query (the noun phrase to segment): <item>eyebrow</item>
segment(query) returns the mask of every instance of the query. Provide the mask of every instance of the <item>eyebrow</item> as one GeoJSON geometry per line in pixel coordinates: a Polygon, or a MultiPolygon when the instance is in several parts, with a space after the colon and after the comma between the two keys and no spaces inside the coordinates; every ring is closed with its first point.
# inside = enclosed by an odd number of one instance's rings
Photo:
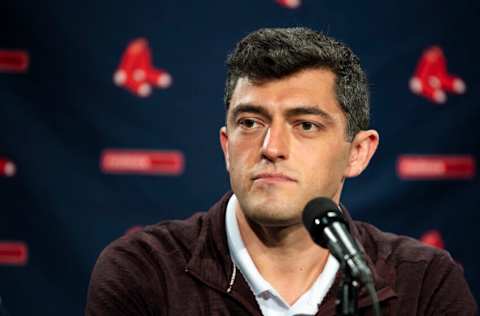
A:
{"type": "Polygon", "coordinates": [[[239,114],[244,113],[254,113],[259,114],[267,118],[271,119],[271,114],[263,107],[258,105],[246,104],[241,104],[237,106],[232,110],[232,114],[231,116],[232,120],[235,120],[238,116],[239,114]]]}
{"type": "Polygon", "coordinates": [[[290,117],[302,115],[316,115],[320,116],[326,120],[330,122],[333,122],[334,120],[332,116],[323,110],[318,107],[314,106],[299,106],[285,111],[285,116],[290,117]]]}
{"type": "MultiPolygon", "coordinates": [[[[316,115],[320,116],[329,122],[335,122],[332,116],[323,110],[318,107],[314,106],[298,106],[298,107],[287,109],[284,113],[286,117],[291,117],[303,115],[316,115]]],[[[238,115],[242,113],[255,113],[263,116],[271,120],[272,116],[266,108],[259,105],[247,104],[240,104],[233,109],[231,117],[234,121],[238,115]]]]}

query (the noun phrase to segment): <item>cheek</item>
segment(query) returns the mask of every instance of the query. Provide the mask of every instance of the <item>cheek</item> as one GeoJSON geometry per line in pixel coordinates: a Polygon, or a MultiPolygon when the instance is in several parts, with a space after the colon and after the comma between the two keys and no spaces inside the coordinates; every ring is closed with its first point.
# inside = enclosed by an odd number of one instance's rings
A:
{"type": "Polygon", "coordinates": [[[231,164],[237,164],[240,168],[244,163],[247,167],[249,161],[254,162],[256,156],[258,156],[261,150],[261,146],[258,145],[259,141],[259,137],[245,137],[241,135],[234,135],[231,140],[229,147],[229,151],[230,161],[231,164]]]}
{"type": "Polygon", "coordinates": [[[236,140],[231,142],[229,148],[229,163],[230,167],[229,168],[230,175],[234,180],[242,178],[242,175],[249,169],[250,163],[249,163],[252,151],[250,147],[247,143],[240,141],[236,140]]]}
{"type": "Polygon", "coordinates": [[[319,146],[314,149],[310,148],[298,156],[299,166],[301,166],[304,177],[310,183],[314,185],[324,185],[325,183],[338,182],[343,178],[343,173],[347,166],[347,154],[343,147],[344,146],[319,146]]]}
{"type": "Polygon", "coordinates": [[[236,141],[230,143],[229,151],[230,163],[232,165],[236,165],[240,163],[244,159],[246,148],[243,147],[241,142],[236,141]]]}

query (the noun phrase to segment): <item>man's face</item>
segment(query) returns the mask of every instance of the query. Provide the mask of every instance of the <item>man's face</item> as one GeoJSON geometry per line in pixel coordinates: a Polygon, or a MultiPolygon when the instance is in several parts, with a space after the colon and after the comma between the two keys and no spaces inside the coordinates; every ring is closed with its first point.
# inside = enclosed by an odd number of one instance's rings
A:
{"type": "Polygon", "coordinates": [[[303,209],[308,201],[318,196],[330,197],[338,202],[349,161],[349,157],[352,144],[346,141],[346,118],[335,96],[335,76],[331,71],[322,69],[306,69],[283,79],[270,81],[260,84],[254,84],[246,78],[239,79],[233,93],[227,117],[227,127],[221,129],[221,141],[230,178],[231,186],[245,215],[256,223],[269,226],[284,226],[300,223],[303,209]]]}

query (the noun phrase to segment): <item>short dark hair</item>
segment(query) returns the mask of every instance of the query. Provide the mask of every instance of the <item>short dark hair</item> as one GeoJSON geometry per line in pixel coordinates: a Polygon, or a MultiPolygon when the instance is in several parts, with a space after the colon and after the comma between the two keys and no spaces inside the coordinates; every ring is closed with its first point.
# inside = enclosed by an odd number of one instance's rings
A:
{"type": "Polygon", "coordinates": [[[346,45],[322,33],[303,27],[293,28],[264,28],[251,33],[238,42],[234,50],[227,58],[228,69],[225,89],[224,100],[227,110],[238,79],[244,77],[255,82],[261,83],[271,80],[283,78],[299,71],[311,68],[321,68],[331,70],[335,75],[335,89],[337,100],[345,113],[347,121],[346,135],[351,141],[358,131],[368,129],[369,123],[369,93],[366,75],[360,64],[359,59],[346,45]]]}

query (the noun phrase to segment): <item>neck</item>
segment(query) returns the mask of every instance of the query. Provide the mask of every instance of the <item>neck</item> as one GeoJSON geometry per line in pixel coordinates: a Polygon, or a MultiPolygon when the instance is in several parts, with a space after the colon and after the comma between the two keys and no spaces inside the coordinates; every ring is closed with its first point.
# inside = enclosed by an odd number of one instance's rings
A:
{"type": "Polygon", "coordinates": [[[318,247],[311,239],[308,233],[302,224],[298,224],[284,227],[278,227],[264,226],[254,223],[246,218],[243,212],[237,204],[236,215],[242,239],[251,257],[262,277],[270,283],[291,306],[303,293],[309,289],[322,271],[326,263],[329,254],[328,250],[318,247]]]}

